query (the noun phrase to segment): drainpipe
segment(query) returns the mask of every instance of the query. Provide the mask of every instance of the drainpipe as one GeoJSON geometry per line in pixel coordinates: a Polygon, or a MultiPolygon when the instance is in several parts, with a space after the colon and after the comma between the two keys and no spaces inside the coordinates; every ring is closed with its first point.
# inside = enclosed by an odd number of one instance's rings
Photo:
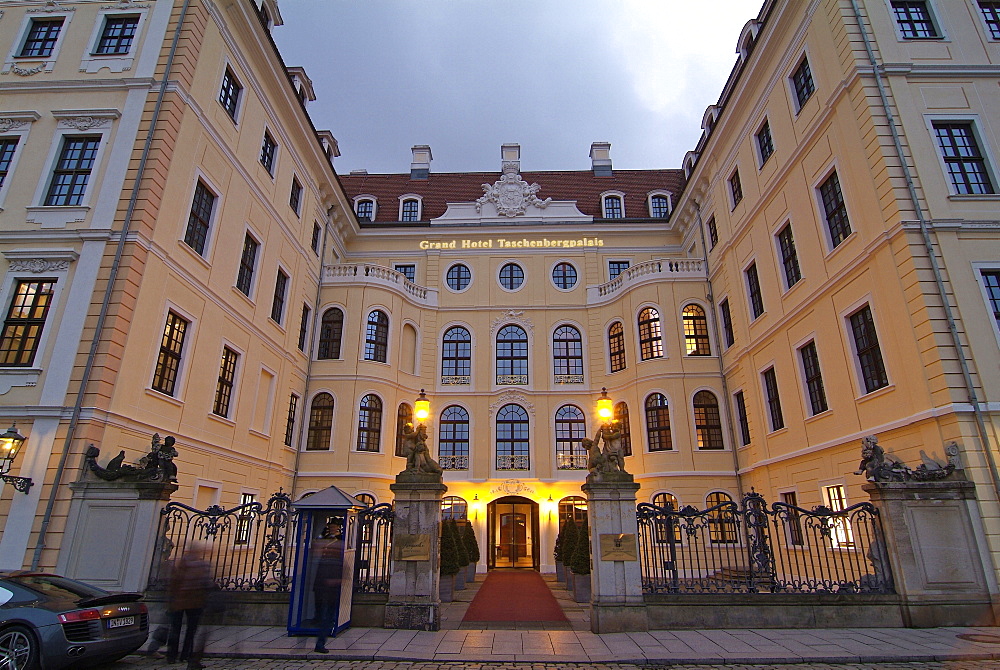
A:
{"type": "Polygon", "coordinates": [[[707,286],[707,300],[713,326],[713,333],[718,351],[718,357],[719,369],[723,392],[727,410],[726,414],[729,418],[727,425],[732,447],[733,461],[738,493],[742,501],[744,495],[738,453],[738,446],[732,417],[729,390],[724,369],[722,341],[715,305],[715,298],[709,271],[708,250],[702,218],[700,204],[697,200],[693,199],[696,210],[696,221],[704,251],[705,275],[705,282],[707,286]]]}
{"type": "Polygon", "coordinates": [[[179,40],[190,2],[185,0],[178,20],[157,98],[133,185],[114,259],[111,268],[88,356],[77,393],[62,451],[41,523],[38,537],[31,564],[32,572],[38,569],[42,552],[45,547],[45,539],[77,426],[79,422],[87,386],[91,377],[99,345],[108,314],[115,284],[137,201],[141,182],[150,151],[179,40]]]}
{"type": "Polygon", "coordinates": [[[938,294],[944,310],[951,340],[957,355],[966,389],[968,401],[971,405],[990,472],[995,494],[1000,500],[1000,477],[982,410],[980,406],[968,362],[958,332],[955,316],[949,301],[940,265],[935,252],[926,216],[920,204],[912,174],[904,154],[898,129],[890,106],[883,79],[882,67],[877,61],[868,32],[863,21],[857,0],[851,0],[854,16],[864,42],[867,55],[879,93],[882,109],[891,133],[896,154],[902,169],[912,207],[917,216],[925,251],[930,262],[938,294]]]}

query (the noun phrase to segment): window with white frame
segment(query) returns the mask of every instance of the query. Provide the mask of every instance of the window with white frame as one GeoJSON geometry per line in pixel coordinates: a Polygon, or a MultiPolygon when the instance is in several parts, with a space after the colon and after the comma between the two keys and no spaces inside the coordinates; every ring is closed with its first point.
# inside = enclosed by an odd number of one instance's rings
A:
{"type": "Polygon", "coordinates": [[[603,217],[607,219],[620,219],[625,217],[624,201],[621,194],[609,194],[602,197],[602,201],[603,217]]]}
{"type": "Polygon", "coordinates": [[[129,53],[135,36],[139,21],[139,15],[109,15],[104,17],[104,22],[101,33],[93,52],[97,55],[124,55],[129,53]]]}
{"type": "Polygon", "coordinates": [[[55,283],[54,279],[17,279],[0,336],[0,366],[31,367],[38,351],[48,314],[53,301],[55,283]]]}
{"type": "Polygon", "coordinates": [[[1000,268],[984,269],[979,270],[984,293],[989,310],[993,317],[995,325],[1000,329],[1000,268]]]}
{"type": "Polygon", "coordinates": [[[286,422],[284,438],[284,444],[287,446],[292,446],[293,442],[294,430],[296,422],[299,397],[296,393],[291,393],[289,397],[288,409],[286,416],[286,422]]]}
{"type": "Polygon", "coordinates": [[[274,166],[277,149],[277,144],[269,132],[265,130],[262,142],[260,158],[261,165],[266,169],[269,174],[273,176],[274,172],[274,166]]]}
{"type": "Polygon", "coordinates": [[[608,342],[610,362],[610,370],[612,373],[626,369],[626,359],[624,329],[622,322],[616,321],[610,327],[608,331],[608,342]]]}
{"type": "Polygon", "coordinates": [[[185,339],[191,322],[170,309],[167,316],[161,340],[151,388],[168,396],[174,396],[180,372],[185,339]]]}
{"type": "Polygon", "coordinates": [[[278,268],[276,276],[270,318],[275,322],[279,324],[283,323],[285,303],[287,299],[288,291],[289,276],[283,270],[278,268]]]}
{"type": "Polygon", "coordinates": [[[782,410],[778,385],[774,368],[770,367],[762,373],[762,380],[765,400],[767,405],[771,431],[778,431],[785,427],[782,410]]]}
{"type": "Polygon", "coordinates": [[[992,39],[996,40],[1000,40],[1000,1],[994,0],[979,0],[978,5],[984,20],[987,31],[992,39]]]}
{"type": "Polygon", "coordinates": [[[641,360],[647,360],[663,357],[663,343],[659,312],[654,307],[646,307],[640,311],[637,323],[638,327],[640,356],[641,360]]]}
{"type": "Polygon", "coordinates": [[[553,351],[553,367],[556,383],[583,383],[583,357],[582,336],[578,329],[570,325],[562,325],[555,330],[552,341],[553,351]]]}
{"type": "Polygon", "coordinates": [[[838,247],[852,232],[845,201],[837,172],[833,171],[823,182],[819,187],[819,194],[825,220],[832,248],[838,247]]]}
{"type": "Polygon", "coordinates": [[[303,188],[297,178],[293,176],[290,189],[289,202],[290,207],[296,215],[300,215],[302,202],[303,188]]]}
{"type": "Polygon", "coordinates": [[[630,261],[624,260],[608,260],[608,267],[609,281],[618,277],[619,275],[630,267],[630,261]]]}
{"type": "Polygon", "coordinates": [[[401,201],[400,210],[400,221],[405,222],[416,222],[420,220],[420,200],[413,198],[406,198],[401,201]]]}
{"type": "Polygon", "coordinates": [[[236,121],[242,94],[243,88],[236,76],[231,69],[227,67],[221,85],[219,97],[219,102],[233,121],[236,121]]]}
{"type": "Polygon", "coordinates": [[[728,180],[731,198],[731,206],[734,208],[743,200],[743,192],[738,168],[733,172],[728,180]]]}
{"type": "Polygon", "coordinates": [[[116,74],[133,69],[137,50],[136,46],[148,9],[147,5],[135,3],[130,6],[136,10],[124,13],[120,10],[124,5],[117,7],[107,6],[98,14],[89,43],[91,47],[81,58],[80,72],[96,73],[104,69],[116,74]]]}
{"type": "Polygon", "coordinates": [[[673,451],[669,407],[667,397],[660,393],[652,393],[645,399],[645,414],[648,444],[649,452],[662,451],[673,451]]]}
{"type": "Polygon", "coordinates": [[[213,211],[217,196],[199,179],[196,184],[187,226],[184,237],[184,242],[200,255],[204,255],[209,234],[213,211]]]}
{"type": "Polygon", "coordinates": [[[996,192],[987,161],[980,147],[972,121],[934,121],[932,125],[945,166],[955,193],[961,195],[969,195],[992,194],[996,192]]]}
{"type": "Polygon", "coordinates": [[[450,405],[443,410],[440,416],[439,425],[438,458],[443,470],[468,470],[471,439],[470,428],[470,416],[466,409],[458,405],[450,405]]]}
{"type": "Polygon", "coordinates": [[[751,436],[744,391],[740,390],[733,394],[733,398],[736,411],[737,419],[740,435],[741,445],[744,446],[751,444],[751,436]]]}
{"type": "Polygon", "coordinates": [[[818,352],[814,341],[810,341],[798,349],[803,379],[808,397],[811,415],[817,415],[829,409],[818,356],[818,352]]]}
{"type": "Polygon", "coordinates": [[[260,246],[259,242],[247,231],[245,238],[236,285],[236,288],[245,295],[250,297],[253,286],[253,281],[256,269],[257,258],[260,246]]]}
{"type": "Polygon", "coordinates": [[[682,311],[682,316],[685,344],[685,351],[687,356],[710,356],[711,352],[707,317],[704,309],[696,304],[687,304],[682,311]]]}
{"type": "Polygon", "coordinates": [[[310,451],[326,451],[330,449],[334,414],[334,399],[331,394],[324,392],[316,395],[311,403],[305,450],[310,451]]]}
{"type": "Polygon", "coordinates": [[[358,220],[364,222],[370,222],[375,220],[375,200],[372,198],[359,198],[355,203],[355,210],[358,220]]]}
{"type": "Polygon", "coordinates": [[[793,234],[790,223],[786,223],[776,236],[777,245],[781,260],[781,264],[786,288],[790,288],[799,282],[802,276],[800,268],[793,234]]]}
{"type": "Polygon", "coordinates": [[[815,85],[807,57],[803,56],[799,64],[793,72],[790,78],[797,105],[796,111],[800,110],[813,94],[815,90],[815,85]]]}
{"type": "Polygon", "coordinates": [[[101,136],[64,136],[62,144],[44,200],[44,206],[77,206],[82,204],[92,172],[95,166],[96,158],[101,141],[101,136]]]}
{"type": "Polygon", "coordinates": [[[755,136],[756,145],[760,162],[760,166],[763,166],[774,152],[773,141],[768,121],[766,118],[761,127],[755,136]]]}
{"type": "Polygon", "coordinates": [[[244,545],[248,544],[253,530],[253,521],[257,515],[254,510],[253,503],[256,502],[256,494],[245,492],[241,494],[236,526],[234,536],[234,544],[239,545],[244,545]]]}
{"type": "MultiPolygon", "coordinates": [[[[833,526],[830,540],[834,548],[854,548],[853,531],[849,519],[845,516],[836,516],[831,519],[833,526]]],[[[823,487],[824,498],[829,509],[834,512],[841,512],[847,509],[848,505],[845,488],[842,484],[837,484],[823,487]]]]}
{"type": "Polygon", "coordinates": [[[904,39],[933,39],[941,36],[932,17],[930,8],[925,0],[891,0],[890,4],[899,34],[904,39]]]}
{"type": "Polygon", "coordinates": [[[0,137],[0,188],[2,188],[7,181],[7,177],[13,166],[14,158],[20,139],[19,137],[6,137],[0,137]]]}
{"type": "Polygon", "coordinates": [[[751,313],[753,320],[758,318],[765,312],[757,267],[755,262],[746,268],[744,272],[746,282],[748,299],[751,313]]]}
{"type": "Polygon", "coordinates": [[[848,317],[849,324],[862,383],[866,394],[882,388],[888,386],[888,379],[870,306],[865,305],[848,317]]]}
{"type": "Polygon", "coordinates": [[[48,58],[54,54],[66,17],[54,17],[52,18],[32,18],[27,33],[24,37],[17,55],[18,58],[48,58]]]}
{"type": "Polygon", "coordinates": [[[382,401],[377,395],[367,394],[361,400],[359,410],[357,451],[366,452],[380,452],[380,439],[382,419],[382,401]]]}
{"type": "Polygon", "coordinates": [[[387,355],[389,320],[387,315],[382,310],[371,310],[367,321],[364,348],[364,360],[387,363],[387,355]]]}
{"type": "Polygon", "coordinates": [[[697,443],[697,448],[701,450],[715,450],[724,449],[724,445],[720,407],[716,397],[711,391],[703,390],[695,394],[692,401],[695,420],[697,443]]]}
{"type": "Polygon", "coordinates": [[[216,389],[212,413],[218,416],[226,418],[230,416],[231,405],[238,363],[240,356],[238,352],[228,346],[224,346],[221,358],[220,369],[217,379],[216,389]]]}
{"type": "Polygon", "coordinates": [[[412,283],[415,282],[415,264],[394,264],[394,270],[403,274],[407,281],[412,283]]]}
{"type": "Polygon", "coordinates": [[[19,76],[26,77],[42,72],[52,72],[59,55],[75,11],[56,13],[50,11],[63,8],[53,3],[53,7],[47,7],[44,15],[26,15],[22,22],[18,36],[10,42],[10,46],[3,68],[3,72],[11,72],[19,76]]]}
{"type": "Polygon", "coordinates": [[[668,196],[663,194],[652,194],[649,199],[650,217],[664,219],[669,218],[670,212],[670,201],[668,196]]]}

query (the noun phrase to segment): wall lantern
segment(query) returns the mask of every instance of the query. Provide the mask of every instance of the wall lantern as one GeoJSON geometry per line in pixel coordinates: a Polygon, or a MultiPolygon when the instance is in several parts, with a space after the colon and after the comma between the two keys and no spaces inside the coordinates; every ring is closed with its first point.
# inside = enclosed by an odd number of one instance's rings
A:
{"type": "Polygon", "coordinates": [[[0,435],[0,479],[12,485],[18,491],[26,494],[34,482],[29,478],[19,477],[8,475],[14,461],[26,439],[22,434],[18,434],[15,423],[5,432],[0,435]]]}
{"type": "Polygon", "coordinates": [[[612,419],[613,415],[613,405],[612,400],[608,397],[606,388],[602,388],[602,394],[597,403],[597,412],[600,419],[606,423],[612,419]]]}
{"type": "Polygon", "coordinates": [[[421,389],[419,395],[414,404],[414,414],[419,423],[424,423],[430,415],[430,403],[426,396],[424,389],[421,389]]]}

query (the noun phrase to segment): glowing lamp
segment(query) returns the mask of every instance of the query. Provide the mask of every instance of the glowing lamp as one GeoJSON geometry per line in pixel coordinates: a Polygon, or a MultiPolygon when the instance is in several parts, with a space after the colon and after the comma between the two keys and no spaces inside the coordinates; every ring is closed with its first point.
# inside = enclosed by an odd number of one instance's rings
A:
{"type": "Polygon", "coordinates": [[[430,404],[425,394],[424,389],[421,389],[420,393],[414,404],[414,415],[418,421],[423,422],[430,416],[430,404]]]}
{"type": "Polygon", "coordinates": [[[8,475],[14,461],[26,439],[23,435],[19,434],[14,423],[6,432],[0,434],[0,479],[12,485],[18,491],[26,494],[33,483],[30,478],[18,477],[8,475]]]}
{"type": "Polygon", "coordinates": [[[602,421],[607,422],[611,420],[613,416],[613,404],[611,399],[607,395],[607,389],[602,387],[602,395],[597,402],[597,411],[598,415],[602,421]]]}

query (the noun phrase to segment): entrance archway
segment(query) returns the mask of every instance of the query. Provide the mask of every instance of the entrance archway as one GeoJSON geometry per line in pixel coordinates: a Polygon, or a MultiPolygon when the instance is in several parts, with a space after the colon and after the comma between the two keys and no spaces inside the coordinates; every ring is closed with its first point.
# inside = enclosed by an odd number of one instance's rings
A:
{"type": "Polygon", "coordinates": [[[510,568],[539,569],[539,505],[532,500],[519,496],[507,496],[488,503],[487,512],[489,549],[488,554],[488,568],[510,568]]]}

